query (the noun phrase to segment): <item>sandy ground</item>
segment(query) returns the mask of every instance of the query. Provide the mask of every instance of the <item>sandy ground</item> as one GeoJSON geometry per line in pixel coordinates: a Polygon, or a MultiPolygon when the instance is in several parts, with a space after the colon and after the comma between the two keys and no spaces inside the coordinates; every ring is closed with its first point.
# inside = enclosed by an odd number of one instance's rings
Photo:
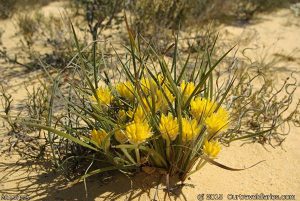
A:
{"type": "MultiPolygon", "coordinates": [[[[261,160],[266,160],[257,166],[240,172],[232,172],[210,165],[205,166],[203,170],[191,176],[186,185],[176,190],[174,195],[171,195],[171,200],[197,200],[198,195],[219,194],[223,196],[223,200],[229,200],[231,194],[251,194],[296,195],[296,200],[300,200],[300,133],[299,128],[292,127],[289,135],[281,148],[264,147],[258,143],[241,145],[241,143],[232,143],[230,147],[223,149],[217,161],[232,167],[241,168],[249,166],[261,160]]],[[[95,177],[87,182],[88,192],[88,197],[86,197],[83,183],[67,189],[66,182],[62,182],[55,173],[46,173],[37,165],[23,162],[17,154],[4,152],[0,156],[0,195],[27,195],[32,200],[151,200],[155,198],[159,200],[170,199],[160,186],[156,186],[155,182],[159,179],[157,175],[146,175],[141,173],[134,178],[132,185],[128,178],[120,174],[95,177]]],[[[289,10],[280,10],[267,15],[259,15],[253,23],[244,27],[222,26],[221,31],[223,39],[230,45],[237,44],[240,49],[249,48],[247,55],[254,60],[262,59],[266,52],[271,56],[275,54],[292,55],[294,59],[280,64],[274,68],[274,75],[276,71],[279,83],[293,71],[300,81],[300,44],[299,40],[300,32],[300,20],[293,15],[289,10]]],[[[36,77],[39,72],[32,73],[23,73],[19,67],[5,67],[1,63],[0,68],[0,82],[10,83],[10,90],[14,92],[14,100],[21,101],[25,91],[21,87],[23,82],[36,77]]],[[[3,36],[2,41],[12,40],[14,27],[10,20],[0,21],[0,27],[7,30],[3,36]]],[[[0,151],[5,149],[7,137],[0,135],[0,151]]],[[[49,4],[48,9],[56,10],[57,4],[49,4]]],[[[298,89],[295,99],[300,98],[298,89]]]]}

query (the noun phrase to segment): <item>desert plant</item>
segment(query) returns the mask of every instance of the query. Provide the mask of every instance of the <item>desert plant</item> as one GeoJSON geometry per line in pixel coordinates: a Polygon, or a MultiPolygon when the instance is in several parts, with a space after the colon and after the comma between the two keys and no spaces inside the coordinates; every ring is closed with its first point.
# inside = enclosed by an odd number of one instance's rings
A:
{"type": "Polygon", "coordinates": [[[26,49],[29,55],[29,59],[33,59],[34,52],[33,51],[33,47],[36,38],[34,37],[36,33],[38,30],[38,25],[42,15],[38,13],[36,13],[35,16],[32,16],[28,14],[22,14],[18,15],[17,20],[16,20],[20,35],[23,36],[24,40],[21,40],[22,45],[24,50],[26,49]]]}
{"type": "Polygon", "coordinates": [[[84,16],[85,21],[88,25],[89,31],[92,37],[93,41],[97,40],[101,32],[102,31],[112,26],[113,23],[119,23],[122,18],[118,14],[123,10],[124,6],[123,2],[119,0],[107,1],[109,0],[94,0],[88,1],[78,0],[74,0],[72,1],[71,2],[71,7],[75,9],[74,14],[78,16],[84,16]]]}
{"type": "Polygon", "coordinates": [[[4,110],[0,112],[6,116],[4,118],[7,123],[8,124],[10,128],[7,130],[10,130],[12,132],[18,132],[18,127],[12,116],[11,112],[12,110],[12,103],[13,101],[12,96],[11,94],[7,92],[6,87],[7,86],[3,86],[5,85],[1,83],[0,87],[0,93],[1,109],[3,109],[4,110]]]}
{"type": "Polygon", "coordinates": [[[9,150],[13,149],[21,156],[25,159],[32,160],[40,159],[45,160],[45,147],[47,147],[47,141],[40,141],[43,139],[42,134],[40,129],[32,128],[24,126],[18,122],[23,116],[27,116],[31,118],[36,119],[42,120],[46,119],[49,105],[48,102],[48,87],[41,83],[41,87],[36,87],[30,88],[26,87],[27,94],[25,98],[25,104],[21,104],[19,108],[13,108],[13,102],[12,95],[7,91],[7,87],[1,86],[0,97],[1,105],[1,109],[3,109],[0,114],[4,121],[8,132],[9,150]]]}
{"type": "MultiPolygon", "coordinates": [[[[217,156],[221,148],[220,142],[226,134],[231,133],[231,113],[225,101],[235,79],[230,79],[221,90],[216,90],[213,72],[223,59],[231,50],[227,51],[223,56],[215,60],[210,59],[215,45],[201,52],[202,60],[195,62],[193,68],[188,71],[189,56],[181,67],[180,65],[176,41],[174,51],[174,58],[170,61],[165,60],[163,56],[149,45],[147,49],[140,49],[140,41],[128,28],[131,44],[127,49],[129,55],[122,57],[116,53],[120,66],[117,70],[120,74],[118,79],[110,79],[106,71],[95,74],[98,70],[91,69],[93,62],[87,59],[77,41],[79,63],[76,67],[74,77],[77,81],[68,83],[69,92],[55,88],[53,98],[57,97],[66,109],[60,111],[61,116],[54,115],[55,107],[50,112],[46,121],[25,120],[21,123],[30,127],[36,127],[48,131],[48,141],[51,145],[52,155],[58,166],[73,158],[84,158],[92,164],[100,162],[94,170],[89,172],[80,178],[83,179],[94,174],[112,170],[119,170],[123,172],[131,172],[140,169],[150,173],[158,169],[168,177],[177,176],[183,181],[191,174],[199,170],[208,162],[229,170],[239,170],[222,165],[214,160],[217,156]],[[67,157],[61,157],[56,150],[64,150],[67,157]],[[72,155],[72,150],[67,150],[71,145],[78,155],[72,155]]],[[[60,86],[59,75],[54,79],[53,86],[60,86]]],[[[91,169],[89,164],[87,170],[91,169]]],[[[103,63],[108,64],[104,59],[103,63]]]]}

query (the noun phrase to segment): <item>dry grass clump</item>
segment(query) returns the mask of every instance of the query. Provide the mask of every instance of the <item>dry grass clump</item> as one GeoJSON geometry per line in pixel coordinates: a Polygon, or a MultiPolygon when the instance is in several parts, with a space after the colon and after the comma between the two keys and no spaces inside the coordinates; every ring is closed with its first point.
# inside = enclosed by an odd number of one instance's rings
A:
{"type": "Polygon", "coordinates": [[[5,59],[9,63],[17,64],[23,66],[29,71],[42,68],[41,63],[46,63],[54,68],[61,68],[66,65],[71,58],[74,53],[74,45],[70,36],[69,32],[69,28],[62,19],[53,16],[45,17],[41,12],[37,12],[33,14],[19,14],[16,19],[16,24],[18,28],[17,36],[20,36],[19,51],[17,52],[12,52],[8,49],[4,47],[0,49],[0,53],[1,57],[5,59]]]}
{"type": "Polygon", "coordinates": [[[233,119],[238,123],[232,131],[235,135],[227,134],[225,142],[229,143],[237,140],[248,139],[244,142],[249,142],[249,138],[254,142],[258,142],[264,145],[268,144],[274,147],[282,144],[290,130],[290,124],[293,124],[297,126],[297,113],[299,113],[299,100],[294,100],[294,96],[297,85],[297,79],[292,75],[281,82],[279,86],[269,75],[273,73],[270,69],[261,70],[261,68],[254,66],[249,66],[239,72],[239,80],[238,78],[235,86],[230,93],[234,97],[231,101],[233,119]],[[243,110],[239,109],[242,105],[243,110]]]}
{"type": "Polygon", "coordinates": [[[134,14],[134,22],[138,28],[138,30],[147,33],[153,29],[153,32],[159,30],[159,27],[176,30],[180,27],[187,27],[191,25],[202,23],[213,20],[216,20],[225,23],[236,24],[236,22],[242,23],[246,23],[254,17],[254,13],[271,11],[277,8],[285,7],[288,8],[290,4],[300,1],[286,0],[269,0],[265,1],[255,0],[224,0],[226,1],[216,0],[211,1],[203,0],[195,0],[159,1],[161,0],[155,1],[143,0],[141,1],[134,1],[128,6],[130,6],[129,10],[134,14]]]}

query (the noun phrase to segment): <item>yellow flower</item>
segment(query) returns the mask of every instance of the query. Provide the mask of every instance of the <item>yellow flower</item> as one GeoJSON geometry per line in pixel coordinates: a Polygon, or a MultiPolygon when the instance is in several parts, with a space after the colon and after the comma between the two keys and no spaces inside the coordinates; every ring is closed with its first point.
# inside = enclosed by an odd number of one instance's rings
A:
{"type": "Polygon", "coordinates": [[[155,104],[155,109],[156,111],[161,110],[162,112],[166,112],[168,108],[168,104],[161,90],[157,90],[156,92],[155,99],[156,99],[155,104]]]}
{"type": "Polygon", "coordinates": [[[125,122],[127,117],[127,115],[125,111],[126,110],[119,110],[118,115],[118,120],[121,122],[125,122]]]}
{"type": "Polygon", "coordinates": [[[229,120],[229,115],[227,111],[223,108],[220,107],[217,112],[213,113],[210,117],[206,118],[205,122],[207,129],[208,133],[212,136],[212,135],[216,135],[218,133],[222,131],[224,131],[228,128],[229,120]]]}
{"type": "Polygon", "coordinates": [[[188,141],[194,140],[198,135],[201,129],[201,127],[200,127],[195,119],[191,120],[188,120],[184,118],[182,118],[182,140],[184,143],[188,141]]]}
{"type": "Polygon", "coordinates": [[[159,74],[157,77],[158,82],[161,84],[163,84],[163,80],[165,82],[167,82],[167,78],[166,80],[162,74],[159,74]]]}
{"type": "Polygon", "coordinates": [[[123,144],[127,142],[128,140],[126,136],[124,131],[120,129],[119,129],[115,131],[115,138],[119,143],[123,144]]]}
{"type": "MultiPolygon", "coordinates": [[[[142,101],[143,105],[145,108],[142,107],[142,105],[138,105],[135,110],[129,110],[127,113],[127,114],[131,119],[133,116],[134,121],[145,121],[147,118],[147,114],[146,116],[145,112],[147,113],[151,112],[152,108],[152,97],[149,96],[148,98],[142,98],[141,103],[142,101]]],[[[157,102],[157,97],[154,97],[155,105],[155,111],[158,111],[159,107],[160,109],[160,103],[157,102]]]]}
{"type": "Polygon", "coordinates": [[[201,118],[205,118],[211,116],[211,115],[217,107],[217,104],[214,102],[204,98],[203,98],[198,97],[193,100],[192,100],[190,104],[191,108],[191,110],[190,112],[192,116],[198,120],[201,118]]]}
{"type": "Polygon", "coordinates": [[[127,99],[131,101],[133,101],[135,97],[134,94],[134,87],[130,81],[125,81],[127,82],[120,83],[116,85],[116,89],[120,95],[122,97],[127,99]]]}
{"type": "Polygon", "coordinates": [[[189,82],[187,83],[184,81],[183,81],[180,86],[180,88],[182,95],[183,102],[185,105],[185,103],[191,95],[195,89],[195,86],[193,82],[189,82]]]}
{"type": "Polygon", "coordinates": [[[156,82],[152,79],[147,78],[143,77],[140,81],[140,83],[142,90],[145,94],[145,95],[149,95],[151,92],[156,91],[154,90],[158,87],[157,86],[156,82]]]}
{"type": "Polygon", "coordinates": [[[161,90],[157,90],[156,93],[156,100],[157,98],[156,103],[157,107],[164,113],[167,112],[169,105],[167,99],[168,99],[170,103],[173,103],[175,99],[175,98],[170,91],[164,84],[162,87],[162,88],[165,93],[165,96],[161,90]]]}
{"type": "MultiPolygon", "coordinates": [[[[145,107],[146,112],[151,112],[153,105],[152,101],[153,103],[153,101],[151,96],[146,97],[148,98],[143,97],[141,101],[142,101],[142,102],[145,107]]],[[[156,108],[155,108],[157,112],[157,106],[155,103],[156,102],[156,98],[154,95],[153,99],[154,97],[154,103],[156,107],[156,108]]]]}
{"type": "Polygon", "coordinates": [[[133,121],[126,126],[126,130],[125,134],[130,143],[134,144],[138,144],[142,143],[150,137],[152,136],[152,134],[149,126],[147,122],[137,122],[133,121]]]}
{"type": "Polygon", "coordinates": [[[140,84],[143,92],[147,95],[150,93],[151,88],[151,84],[149,79],[147,78],[143,78],[140,80],[140,84]]]}
{"type": "Polygon", "coordinates": [[[102,130],[98,131],[100,130],[93,129],[91,133],[91,140],[92,140],[96,143],[98,147],[102,147],[103,149],[103,147],[108,148],[110,145],[109,139],[107,140],[105,145],[103,144],[104,140],[108,134],[107,135],[106,131],[102,130]]]}
{"type": "Polygon", "coordinates": [[[216,141],[212,141],[208,142],[206,139],[203,146],[203,152],[208,156],[212,158],[215,158],[218,154],[220,152],[221,148],[220,144],[216,141]]]}
{"type": "Polygon", "coordinates": [[[167,117],[163,113],[160,120],[159,130],[161,133],[163,138],[167,140],[174,141],[176,138],[178,134],[178,125],[177,118],[174,118],[170,112],[167,117]]]}
{"type": "Polygon", "coordinates": [[[132,117],[134,121],[139,122],[144,121],[146,120],[146,116],[143,110],[142,106],[139,105],[135,110],[136,111],[129,110],[127,113],[127,114],[131,119],[132,117]]]}
{"type": "MultiPolygon", "coordinates": [[[[109,106],[111,103],[114,97],[113,97],[109,88],[107,87],[98,87],[100,88],[96,89],[96,93],[100,102],[100,104],[107,105],[109,106]]],[[[90,98],[94,101],[98,101],[97,100],[95,96],[93,96],[90,98]]]]}
{"type": "Polygon", "coordinates": [[[145,107],[146,112],[151,112],[154,105],[155,107],[155,112],[157,112],[161,107],[162,102],[163,101],[159,100],[159,96],[158,98],[156,94],[152,97],[153,96],[148,96],[147,98],[143,97],[141,101],[142,101],[142,102],[145,107]]]}

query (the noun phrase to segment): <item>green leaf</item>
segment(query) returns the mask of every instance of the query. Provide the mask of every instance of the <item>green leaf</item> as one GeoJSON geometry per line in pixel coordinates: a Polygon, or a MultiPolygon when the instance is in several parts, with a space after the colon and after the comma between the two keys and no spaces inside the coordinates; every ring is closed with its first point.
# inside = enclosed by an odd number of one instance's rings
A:
{"type": "Polygon", "coordinates": [[[96,151],[98,151],[99,150],[95,148],[79,139],[71,135],[64,132],[58,130],[51,127],[39,124],[27,122],[22,122],[20,123],[31,127],[35,127],[41,129],[46,130],[55,134],[59,136],[70,140],[82,146],[90,149],[96,151]]]}
{"type": "Polygon", "coordinates": [[[232,168],[227,166],[215,161],[212,159],[206,156],[202,155],[201,158],[208,162],[221,168],[224,169],[232,171],[240,171],[244,170],[249,169],[265,161],[265,160],[260,161],[256,163],[255,164],[245,168],[232,168]]]}
{"type": "Polygon", "coordinates": [[[190,56],[190,54],[189,54],[183,67],[178,78],[176,84],[177,82],[177,86],[178,85],[183,77],[183,76],[186,71],[187,66],[190,56]]]}
{"type": "Polygon", "coordinates": [[[235,48],[235,46],[229,49],[214,65],[212,65],[210,69],[205,73],[203,77],[201,77],[201,79],[197,86],[196,86],[194,90],[186,102],[183,108],[183,109],[187,108],[190,103],[190,102],[195,95],[201,88],[206,81],[207,79],[211,74],[217,65],[230,53],[233,48],[235,48]]]}

